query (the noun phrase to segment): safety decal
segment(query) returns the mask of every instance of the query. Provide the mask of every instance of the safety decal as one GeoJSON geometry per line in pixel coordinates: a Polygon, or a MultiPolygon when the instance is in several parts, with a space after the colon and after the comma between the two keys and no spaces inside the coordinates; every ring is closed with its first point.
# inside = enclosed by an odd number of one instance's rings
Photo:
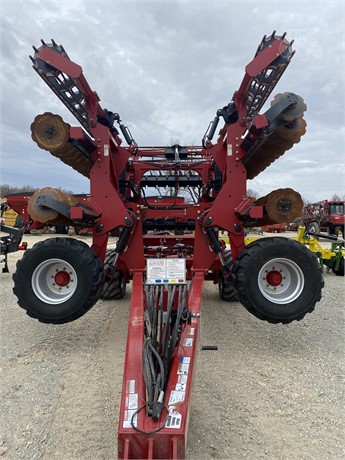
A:
{"type": "Polygon", "coordinates": [[[137,417],[136,410],[125,410],[124,413],[123,428],[132,428],[132,424],[131,423],[133,417],[133,424],[136,428],[137,426],[137,417]]]}
{"type": "Polygon", "coordinates": [[[126,385],[126,393],[135,393],[135,380],[127,380],[126,385]]]}
{"type": "Polygon", "coordinates": [[[133,416],[133,422],[134,426],[137,426],[137,416],[136,412],[138,408],[138,393],[135,393],[135,388],[136,384],[135,380],[127,380],[126,384],[126,388],[125,407],[123,421],[123,428],[131,428],[132,426],[131,422],[133,416]]]}
{"type": "Polygon", "coordinates": [[[172,390],[170,396],[168,404],[169,406],[175,404],[179,402],[183,402],[185,398],[185,391],[178,391],[172,390]]]}
{"type": "Polygon", "coordinates": [[[128,397],[128,406],[127,403],[127,395],[126,398],[126,405],[128,408],[129,409],[137,409],[138,407],[138,394],[136,393],[132,394],[129,394],[128,397]]]}
{"type": "Polygon", "coordinates": [[[182,415],[178,412],[174,406],[170,407],[169,408],[169,412],[167,420],[165,426],[167,428],[176,428],[174,429],[180,428],[182,419],[182,415]]]}
{"type": "Polygon", "coordinates": [[[180,374],[182,375],[178,375],[178,379],[175,388],[176,391],[185,391],[187,383],[188,375],[184,375],[180,374]]]}
{"type": "Polygon", "coordinates": [[[183,375],[188,374],[190,361],[190,357],[181,357],[179,361],[179,363],[177,373],[178,375],[183,374],[183,375]]]}
{"type": "Polygon", "coordinates": [[[193,344],[193,338],[190,338],[188,337],[184,339],[184,346],[189,347],[191,347],[193,344]]]}

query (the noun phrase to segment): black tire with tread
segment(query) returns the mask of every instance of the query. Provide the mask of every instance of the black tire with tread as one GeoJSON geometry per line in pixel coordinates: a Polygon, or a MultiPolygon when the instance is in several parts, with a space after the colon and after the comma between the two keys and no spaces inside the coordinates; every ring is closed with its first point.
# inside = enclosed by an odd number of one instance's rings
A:
{"type": "Polygon", "coordinates": [[[101,298],[105,300],[112,299],[121,299],[125,296],[126,290],[126,283],[123,277],[122,272],[117,269],[113,264],[115,256],[115,250],[107,250],[104,262],[105,281],[101,298]]]}
{"type": "MultiPolygon", "coordinates": [[[[221,272],[218,284],[219,295],[221,299],[227,302],[238,301],[239,297],[237,292],[233,284],[233,281],[229,278],[225,280],[222,272],[221,272]]],[[[226,249],[224,252],[224,259],[225,265],[231,272],[233,265],[232,255],[230,250],[226,249]]]]}
{"type": "Polygon", "coordinates": [[[267,321],[274,324],[279,323],[288,324],[295,320],[299,321],[308,313],[313,311],[316,303],[321,299],[321,292],[324,285],[322,274],[322,269],[314,253],[305,246],[291,239],[280,237],[270,237],[256,240],[248,245],[238,256],[233,267],[233,275],[240,301],[248,311],[261,320],[267,321]],[[258,286],[258,275],[262,267],[270,260],[282,258],[290,260],[297,264],[302,271],[304,280],[304,287],[298,298],[287,304],[274,303],[264,297],[258,286]]]}
{"type": "Polygon", "coordinates": [[[103,264],[97,253],[84,242],[71,238],[61,238],[57,237],[48,239],[39,242],[25,252],[21,260],[17,261],[17,268],[13,276],[14,285],[13,292],[17,296],[19,306],[25,310],[28,315],[42,322],[56,324],[60,324],[72,321],[84,315],[99,299],[103,288],[104,280],[103,264]],[[32,287],[32,276],[36,268],[43,262],[55,258],[64,260],[71,265],[76,272],[78,287],[71,298],[60,304],[53,304],[44,302],[37,297],[32,287]]]}
{"type": "Polygon", "coordinates": [[[19,214],[16,218],[15,222],[14,227],[17,228],[25,230],[26,225],[24,220],[23,219],[19,214]]]}

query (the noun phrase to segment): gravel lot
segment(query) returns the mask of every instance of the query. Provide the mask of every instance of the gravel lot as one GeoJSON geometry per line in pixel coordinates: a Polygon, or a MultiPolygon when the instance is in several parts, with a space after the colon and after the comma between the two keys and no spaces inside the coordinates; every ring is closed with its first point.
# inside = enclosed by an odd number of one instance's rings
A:
{"type": "MultiPolygon", "coordinates": [[[[345,458],[344,399],[344,285],[344,278],[324,272],[325,286],[321,302],[303,321],[284,326],[267,324],[249,314],[240,303],[226,303],[219,300],[216,286],[206,282],[203,303],[200,344],[218,345],[218,351],[203,351],[198,353],[188,440],[188,459],[340,459],[345,458]]],[[[117,428],[129,306],[130,290],[124,299],[119,301],[100,301],[87,315],[72,323],[57,326],[42,324],[28,317],[18,305],[12,291],[12,277],[16,262],[23,254],[19,252],[9,255],[10,274],[0,274],[1,300],[1,411],[0,456],[5,459],[84,460],[117,459],[117,428]]],[[[24,236],[30,247],[35,242],[48,236],[24,236]]],[[[80,237],[87,242],[91,239],[80,237]]]]}

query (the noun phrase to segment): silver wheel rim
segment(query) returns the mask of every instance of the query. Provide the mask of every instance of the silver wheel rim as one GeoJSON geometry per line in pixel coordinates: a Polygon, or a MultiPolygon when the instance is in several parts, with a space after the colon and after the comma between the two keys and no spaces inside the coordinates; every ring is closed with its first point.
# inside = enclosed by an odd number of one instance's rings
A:
{"type": "Polygon", "coordinates": [[[305,281],[303,272],[297,264],[291,260],[283,258],[276,258],[278,259],[273,259],[263,265],[258,276],[258,284],[260,291],[264,297],[272,303],[281,304],[287,304],[296,300],[301,294],[304,288],[305,281]]]}
{"type": "Polygon", "coordinates": [[[36,296],[43,302],[54,305],[63,303],[72,297],[77,288],[77,274],[73,267],[65,261],[60,259],[50,259],[43,262],[37,266],[33,273],[31,281],[32,288],[36,296]]]}

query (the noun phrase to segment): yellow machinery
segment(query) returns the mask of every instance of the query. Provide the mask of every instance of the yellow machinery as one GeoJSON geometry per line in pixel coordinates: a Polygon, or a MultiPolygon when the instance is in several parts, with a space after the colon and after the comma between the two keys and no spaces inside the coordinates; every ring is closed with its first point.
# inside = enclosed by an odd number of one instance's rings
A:
{"type": "MultiPolygon", "coordinates": [[[[344,276],[344,259],[345,257],[344,240],[336,240],[331,237],[331,248],[324,248],[316,238],[306,232],[306,229],[303,225],[298,228],[297,236],[293,239],[308,247],[317,257],[322,267],[326,266],[328,270],[331,269],[338,276],[344,276]]],[[[260,237],[245,237],[245,244],[247,245],[260,237]]],[[[229,238],[225,237],[220,237],[219,239],[228,245],[229,243],[229,238]]],[[[330,239],[330,235],[323,235],[329,239],[330,239]]]]}

